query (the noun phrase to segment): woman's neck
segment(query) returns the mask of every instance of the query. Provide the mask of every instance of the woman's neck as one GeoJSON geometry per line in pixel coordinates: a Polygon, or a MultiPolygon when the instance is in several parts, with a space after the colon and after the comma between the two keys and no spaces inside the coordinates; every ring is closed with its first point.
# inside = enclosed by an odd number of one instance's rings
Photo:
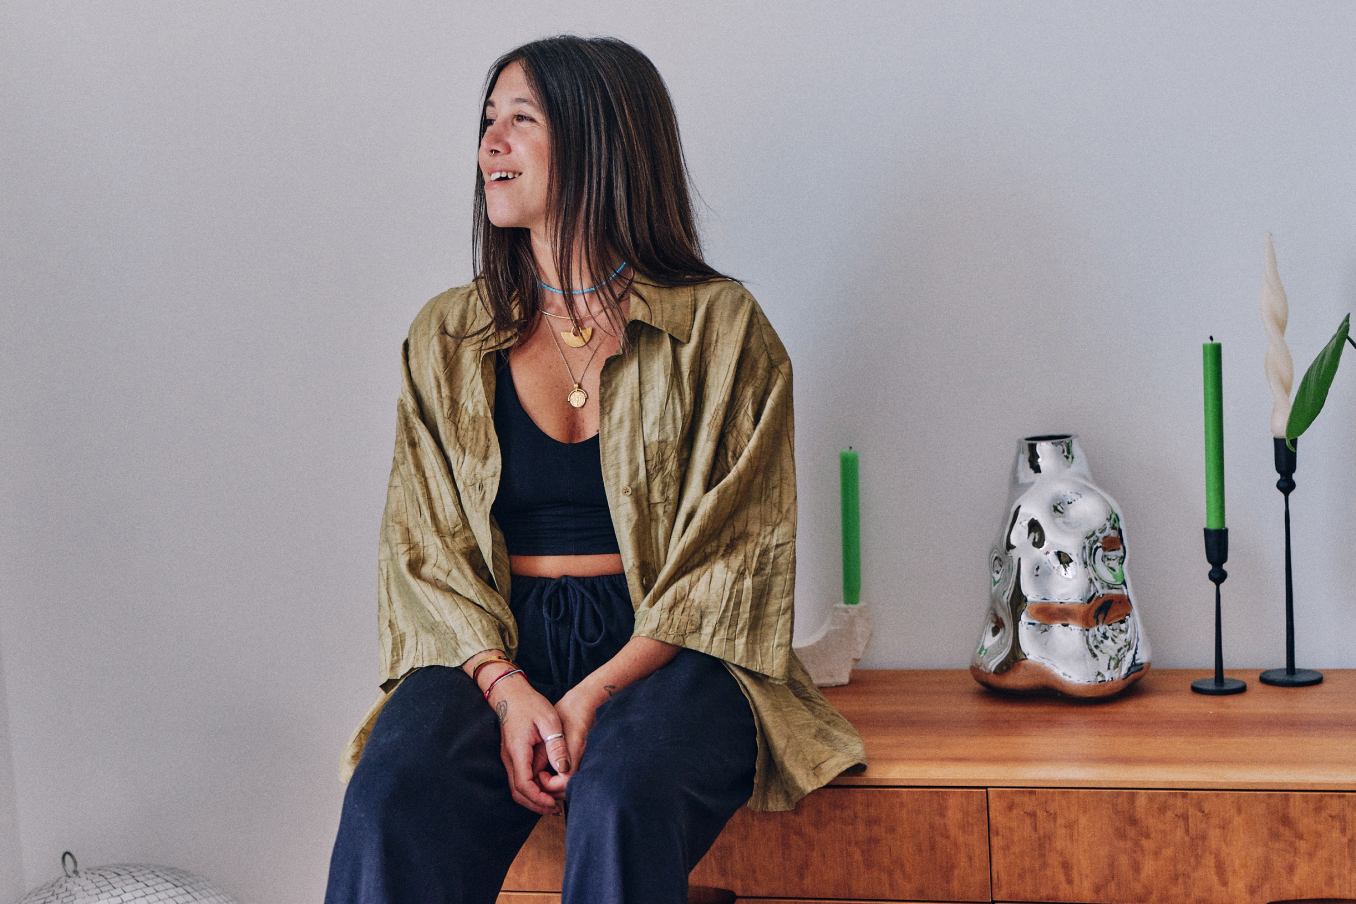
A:
{"type": "MultiPolygon", "coordinates": [[[[566,292],[574,292],[598,285],[613,275],[613,271],[621,262],[619,256],[610,251],[605,251],[602,259],[606,268],[605,272],[590,274],[585,272],[581,246],[577,244],[572,269],[571,287],[561,285],[560,276],[553,253],[548,243],[542,241],[534,234],[532,238],[532,245],[539,279],[547,285],[566,292]]],[[[542,290],[553,296],[548,290],[542,290]]]]}

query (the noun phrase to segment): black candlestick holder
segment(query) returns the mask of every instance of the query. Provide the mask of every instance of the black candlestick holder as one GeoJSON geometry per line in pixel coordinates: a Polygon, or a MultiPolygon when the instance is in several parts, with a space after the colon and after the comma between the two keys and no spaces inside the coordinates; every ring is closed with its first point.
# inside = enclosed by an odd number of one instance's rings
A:
{"type": "Polygon", "coordinates": [[[1290,509],[1289,498],[1296,485],[1293,477],[1297,464],[1297,450],[1290,447],[1285,438],[1273,438],[1275,468],[1279,476],[1276,486],[1284,498],[1285,576],[1286,654],[1286,667],[1266,670],[1260,673],[1259,680],[1266,684],[1285,687],[1295,687],[1308,686],[1320,683],[1324,679],[1321,672],[1309,669],[1296,669],[1295,662],[1294,612],[1290,509]]]}
{"type": "Polygon", "coordinates": [[[1212,566],[1208,577],[1215,587],[1215,673],[1213,677],[1194,680],[1190,686],[1194,692],[1211,695],[1226,695],[1240,693],[1246,690],[1246,683],[1242,680],[1224,677],[1223,668],[1222,641],[1221,585],[1228,575],[1223,567],[1228,557],[1228,528],[1213,529],[1204,528],[1204,537],[1207,560],[1212,566]]]}

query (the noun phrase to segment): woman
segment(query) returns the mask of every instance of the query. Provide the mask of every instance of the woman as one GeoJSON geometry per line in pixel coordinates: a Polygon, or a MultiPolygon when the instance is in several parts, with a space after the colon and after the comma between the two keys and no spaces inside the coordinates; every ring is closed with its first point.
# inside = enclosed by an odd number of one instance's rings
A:
{"type": "Polygon", "coordinates": [[[559,36],[521,46],[500,58],[487,76],[476,188],[478,278],[432,298],[414,319],[404,346],[396,446],[381,533],[378,606],[385,691],[351,738],[341,775],[349,780],[330,866],[326,902],[494,902],[512,860],[541,815],[566,817],[565,904],[686,902],[687,875],[737,808],[790,809],[802,795],[865,760],[860,737],[818,692],[791,650],[796,519],[790,360],[762,310],[743,286],[704,264],[694,228],[676,122],[664,83],[646,56],[618,39],[559,36]]]}

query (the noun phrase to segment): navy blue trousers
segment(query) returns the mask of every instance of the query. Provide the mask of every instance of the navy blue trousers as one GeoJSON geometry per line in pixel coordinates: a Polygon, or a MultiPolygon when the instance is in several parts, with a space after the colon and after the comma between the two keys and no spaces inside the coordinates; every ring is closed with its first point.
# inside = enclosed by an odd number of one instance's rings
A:
{"type": "MultiPolygon", "coordinates": [[[[752,712],[736,681],[717,658],[684,647],[668,664],[619,691],[599,706],[585,752],[566,788],[564,904],[686,904],[688,874],[752,791],[757,743],[752,712]]],[[[425,665],[407,676],[381,711],[345,793],[328,878],[325,904],[493,904],[511,863],[540,817],[513,801],[501,758],[498,719],[472,680],[458,667],[425,665]]],[[[513,575],[510,605],[520,631],[517,661],[538,691],[553,703],[630,640],[634,614],[623,573],[596,576],[549,578],[513,575]]]]}

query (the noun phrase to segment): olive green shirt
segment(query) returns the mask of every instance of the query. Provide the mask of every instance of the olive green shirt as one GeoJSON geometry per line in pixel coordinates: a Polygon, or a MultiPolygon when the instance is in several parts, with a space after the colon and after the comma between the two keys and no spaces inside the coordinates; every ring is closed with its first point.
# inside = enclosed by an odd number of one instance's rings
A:
{"type": "MultiPolygon", "coordinates": [[[[791,810],[802,796],[866,760],[862,737],[824,698],[792,650],[797,513],[791,359],[760,306],[741,282],[720,278],[694,286],[663,287],[637,274],[625,326],[634,348],[605,359],[600,378],[600,458],[607,499],[634,608],[634,633],[706,653],[723,661],[750,703],[757,727],[756,771],[751,810],[791,810]]],[[[383,692],[354,733],[344,753],[340,777],[347,782],[382,706],[404,675],[425,664],[459,666],[481,650],[496,648],[516,656],[519,634],[508,604],[511,577],[505,539],[491,512],[500,479],[501,459],[493,418],[495,386],[494,350],[512,345],[512,337],[488,332],[466,341],[454,339],[491,321],[471,282],[431,298],[415,317],[403,347],[403,385],[397,404],[395,449],[379,543],[378,618],[383,692]]]]}

